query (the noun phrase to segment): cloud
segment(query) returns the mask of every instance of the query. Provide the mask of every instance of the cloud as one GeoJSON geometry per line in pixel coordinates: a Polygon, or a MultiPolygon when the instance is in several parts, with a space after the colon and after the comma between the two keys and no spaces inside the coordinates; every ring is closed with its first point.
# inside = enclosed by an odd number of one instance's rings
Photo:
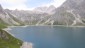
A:
{"type": "Polygon", "coordinates": [[[66,0],[52,0],[52,2],[47,4],[42,4],[42,6],[48,6],[49,8],[50,5],[54,5],[56,8],[62,5],[66,0]]]}
{"type": "Polygon", "coordinates": [[[0,0],[0,2],[4,8],[13,9],[11,10],[17,9],[21,10],[26,9],[28,9],[27,5],[25,3],[28,1],[26,0],[0,0]]]}
{"type": "Polygon", "coordinates": [[[58,7],[62,5],[66,0],[54,0],[54,2],[52,4],[56,7],[58,7]]]}
{"type": "MultiPolygon", "coordinates": [[[[0,5],[1,3],[3,7],[6,8],[14,10],[14,9],[25,10],[30,10],[34,9],[29,7],[29,6],[34,5],[36,8],[35,4],[31,4],[28,2],[32,1],[30,2],[36,1],[33,3],[37,3],[36,0],[0,0],[0,5]],[[27,3],[29,4],[26,4],[27,3]]],[[[38,5],[43,6],[47,6],[54,5],[56,7],[60,7],[58,6],[63,5],[61,4],[67,0],[53,0],[49,3],[46,4],[44,3],[38,5]]],[[[46,1],[44,0],[43,0],[44,2],[46,1]]],[[[37,1],[38,1],[39,0],[37,0],[37,1]]]]}

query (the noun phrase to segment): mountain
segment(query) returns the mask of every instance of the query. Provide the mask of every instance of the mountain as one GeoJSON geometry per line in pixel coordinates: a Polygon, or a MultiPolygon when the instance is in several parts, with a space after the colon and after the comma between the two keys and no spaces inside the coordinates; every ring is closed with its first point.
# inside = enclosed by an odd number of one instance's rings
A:
{"type": "MultiPolygon", "coordinates": [[[[81,25],[82,26],[82,25],[85,25],[85,16],[84,15],[85,15],[85,11],[84,10],[85,10],[85,6],[84,6],[85,3],[84,3],[85,1],[84,0],[81,0],[81,1],[77,0],[75,1],[75,0],[68,0],[62,4],[59,8],[52,9],[52,11],[54,11],[54,13],[53,14],[50,13],[51,15],[48,16],[48,19],[44,23],[41,24],[49,24],[49,23],[54,25],[70,25],[70,26],[75,26],[76,25],[76,26],[80,26],[81,25]]],[[[41,7],[39,10],[42,11],[44,10],[45,13],[46,11],[50,12],[50,10],[47,10],[48,9],[47,7],[44,7],[44,8],[41,7]],[[42,10],[42,9],[44,9],[42,10]],[[42,9],[41,9],[42,8],[42,9]]],[[[51,8],[53,7],[51,6],[51,8]]],[[[36,9],[37,10],[37,9],[36,9]]]]}
{"type": "Polygon", "coordinates": [[[19,23],[13,20],[14,19],[9,16],[13,16],[13,15],[9,13],[9,12],[4,10],[0,4],[0,24],[11,25],[19,25],[19,23]]]}
{"type": "Polygon", "coordinates": [[[84,26],[85,26],[85,10],[84,12],[85,8],[85,5],[84,7],[85,3],[84,4],[85,0],[75,0],[77,1],[73,0],[67,0],[67,1],[63,3],[60,7],[56,8],[55,6],[51,5],[47,7],[48,6],[38,7],[34,8],[36,9],[30,10],[16,10],[18,9],[15,10],[3,9],[1,5],[0,6],[0,22],[4,24],[13,25],[59,25],[74,26],[81,26],[79,25],[84,26]]]}
{"type": "MultiPolygon", "coordinates": [[[[73,0],[67,0],[67,1],[63,3],[60,7],[54,9],[51,11],[54,11],[54,14],[50,15],[46,22],[45,22],[41,24],[46,24],[50,23],[54,25],[65,25],[69,26],[67,25],[74,26],[81,26],[79,25],[83,26],[81,25],[85,26],[85,10],[84,12],[85,8],[84,3],[85,5],[84,1],[85,2],[84,0],[75,0],[77,1],[73,0]]],[[[45,11],[46,11],[46,10],[45,9],[45,11]]]]}
{"type": "Polygon", "coordinates": [[[1,5],[0,6],[0,14],[5,14],[5,13],[1,5]]]}
{"type": "Polygon", "coordinates": [[[48,8],[47,6],[39,7],[36,8],[32,11],[35,11],[43,13],[53,14],[55,12],[53,10],[57,8],[53,5],[50,5],[48,8]]]}
{"type": "Polygon", "coordinates": [[[83,5],[85,5],[84,1],[85,3],[85,0],[75,0],[77,1],[73,0],[67,0],[62,6],[68,9],[68,10],[72,10],[76,13],[74,14],[79,14],[80,16],[85,18],[85,15],[84,17],[85,14],[85,10],[84,12],[85,6],[83,5]]]}
{"type": "Polygon", "coordinates": [[[75,25],[79,25],[77,26],[81,25],[85,25],[85,10],[84,12],[85,8],[85,5],[84,7],[85,3],[84,4],[85,0],[67,0],[67,1],[62,4],[64,5],[62,5],[58,8],[56,9],[56,13],[52,16],[56,16],[55,21],[56,19],[58,23],[60,24],[64,24],[67,25],[65,24],[69,25],[73,25],[71,26],[75,25]]]}

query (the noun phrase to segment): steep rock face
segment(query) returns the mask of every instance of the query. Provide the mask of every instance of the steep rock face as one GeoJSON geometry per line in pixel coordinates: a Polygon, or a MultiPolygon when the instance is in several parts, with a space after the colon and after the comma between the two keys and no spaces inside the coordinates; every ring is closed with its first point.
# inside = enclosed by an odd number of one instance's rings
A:
{"type": "Polygon", "coordinates": [[[0,4],[0,21],[1,23],[4,22],[4,24],[11,25],[18,25],[18,23],[11,18],[9,14],[11,13],[5,11],[0,4]]]}
{"type": "Polygon", "coordinates": [[[84,12],[85,8],[85,5],[84,7],[85,3],[85,0],[68,0],[61,6],[67,9],[68,10],[74,10],[72,11],[76,14],[78,14],[82,17],[85,17],[85,10],[84,12]]]}
{"type": "Polygon", "coordinates": [[[4,31],[0,29],[0,38],[6,40],[10,39],[9,38],[5,32],[6,31],[4,31]]]}
{"type": "Polygon", "coordinates": [[[85,2],[84,4],[85,0],[67,0],[64,4],[63,2],[63,6],[62,4],[58,9],[57,7],[56,12],[53,16],[57,17],[55,19],[55,20],[61,24],[62,24],[62,23],[66,25],[66,24],[69,25],[85,25],[85,23],[82,21],[85,21],[85,10],[84,12],[85,8],[85,5],[84,7],[85,2]],[[58,21],[58,20],[59,20],[60,21],[58,21]]]}
{"type": "Polygon", "coordinates": [[[1,5],[0,6],[0,14],[5,14],[5,13],[1,5]]]}
{"type": "Polygon", "coordinates": [[[74,10],[74,11],[76,14],[80,14],[80,16],[85,17],[84,14],[85,16],[85,10],[84,12],[85,8],[85,5],[84,7],[85,3],[85,0],[75,0],[77,1],[73,0],[67,0],[62,6],[70,10],[74,10]]]}

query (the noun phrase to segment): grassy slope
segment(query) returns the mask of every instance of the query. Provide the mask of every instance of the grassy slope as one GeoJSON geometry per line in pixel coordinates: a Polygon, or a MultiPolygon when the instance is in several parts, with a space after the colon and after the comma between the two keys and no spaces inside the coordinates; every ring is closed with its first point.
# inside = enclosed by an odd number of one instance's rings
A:
{"type": "Polygon", "coordinates": [[[5,28],[6,28],[8,24],[6,24],[0,17],[0,29],[5,28]]]}
{"type": "Polygon", "coordinates": [[[3,33],[1,34],[6,36],[2,37],[4,36],[0,37],[0,48],[7,48],[5,47],[12,48],[19,48],[21,45],[22,43],[23,42],[15,38],[9,34],[5,31],[0,29],[0,33],[3,33]]]}
{"type": "Polygon", "coordinates": [[[8,27],[5,25],[0,23],[0,48],[20,48],[20,47],[22,43],[22,41],[17,39],[6,32],[7,31],[5,31],[1,29],[8,27]],[[3,36],[4,35],[6,36],[3,36]],[[7,40],[7,38],[8,38],[8,39],[7,40]]]}

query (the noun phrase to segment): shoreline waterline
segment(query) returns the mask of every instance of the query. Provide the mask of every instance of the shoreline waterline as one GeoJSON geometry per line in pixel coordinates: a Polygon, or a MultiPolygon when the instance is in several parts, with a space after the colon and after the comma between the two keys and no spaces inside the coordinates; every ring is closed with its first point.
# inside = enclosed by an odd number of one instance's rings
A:
{"type": "Polygon", "coordinates": [[[23,26],[7,26],[9,27],[2,29],[6,31],[13,36],[15,36],[8,31],[13,29],[10,28],[20,27],[24,27],[25,29],[25,27],[34,26],[45,26],[56,27],[54,26],[59,27],[67,27],[78,28],[84,28],[85,26],[72,26],[60,25],[27,25],[23,26]]]}
{"type": "Polygon", "coordinates": [[[56,26],[60,27],[58,26],[63,27],[85,27],[85,26],[73,26],[61,25],[25,25],[23,26],[9,26],[6,28],[5,29],[9,28],[7,29],[10,30],[12,29],[10,28],[17,27],[24,27],[35,26],[51,26],[49,27],[56,26]]]}

